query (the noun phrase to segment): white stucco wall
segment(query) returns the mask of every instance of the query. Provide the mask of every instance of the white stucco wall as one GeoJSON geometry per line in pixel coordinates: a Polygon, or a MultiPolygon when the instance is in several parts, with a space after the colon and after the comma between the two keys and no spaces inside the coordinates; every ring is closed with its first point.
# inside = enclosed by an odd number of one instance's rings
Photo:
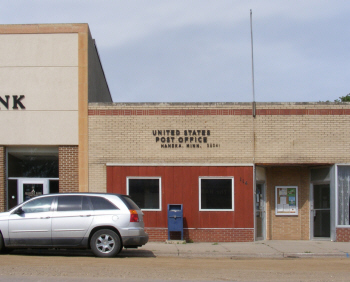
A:
{"type": "Polygon", "coordinates": [[[78,145],[78,34],[0,34],[0,97],[6,101],[6,95],[10,95],[8,109],[0,102],[0,144],[7,145],[78,145]],[[26,109],[13,109],[13,95],[25,96],[21,101],[26,109]]]}

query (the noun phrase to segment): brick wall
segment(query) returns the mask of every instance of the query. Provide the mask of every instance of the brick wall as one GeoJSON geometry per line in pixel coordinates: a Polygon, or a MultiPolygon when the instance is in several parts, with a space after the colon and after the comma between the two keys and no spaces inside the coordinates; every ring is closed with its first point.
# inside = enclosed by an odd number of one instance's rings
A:
{"type": "Polygon", "coordinates": [[[350,228],[336,228],[336,241],[339,242],[350,242],[350,228]]]}
{"type": "Polygon", "coordinates": [[[233,164],[255,163],[260,164],[312,164],[347,163],[350,159],[350,151],[343,150],[350,138],[350,132],[347,127],[350,121],[350,105],[343,103],[257,103],[256,119],[252,117],[251,103],[141,103],[134,104],[108,103],[104,104],[92,103],[89,107],[89,191],[106,192],[106,163],[132,164],[139,163],[158,163],[233,164]],[[209,130],[211,135],[207,137],[207,143],[189,142],[180,148],[174,146],[179,145],[178,137],[185,137],[184,130],[209,130]],[[199,147],[191,148],[185,147],[189,143],[199,147]],[[174,130],[174,136],[166,132],[164,130],[174,130]],[[158,130],[163,130],[164,135],[158,134],[158,130]],[[160,140],[165,136],[164,143],[160,140]],[[177,129],[181,135],[176,135],[177,129]]]}
{"type": "MultiPolygon", "coordinates": [[[[241,228],[233,229],[198,229],[184,228],[183,239],[187,241],[200,242],[250,242],[254,241],[254,229],[239,229],[241,228]]],[[[145,228],[145,230],[149,236],[149,240],[155,242],[163,242],[168,240],[168,232],[167,228],[145,228]]],[[[170,232],[170,240],[181,240],[181,232],[170,232]]]]}
{"type": "Polygon", "coordinates": [[[6,197],[5,193],[6,189],[6,184],[5,180],[6,174],[5,167],[6,169],[5,154],[5,148],[4,146],[0,146],[0,212],[1,212],[5,211],[6,207],[6,201],[5,197],[6,197]]]}
{"type": "Polygon", "coordinates": [[[79,192],[79,186],[78,163],[78,146],[60,146],[59,149],[59,193],[72,192],[79,192]]]}
{"type": "Polygon", "coordinates": [[[266,203],[267,217],[267,239],[274,240],[309,240],[309,228],[310,224],[309,219],[309,169],[304,167],[271,167],[266,169],[267,181],[266,203]],[[298,186],[298,216],[275,216],[275,186],[298,186]]]}
{"type": "Polygon", "coordinates": [[[199,164],[222,163],[252,163],[252,150],[253,150],[251,125],[252,121],[250,115],[243,114],[241,105],[237,105],[228,110],[219,106],[211,110],[211,106],[184,104],[169,106],[162,104],[149,104],[145,105],[137,104],[133,107],[116,104],[106,104],[112,106],[90,104],[89,117],[89,191],[106,192],[106,163],[160,163],[195,163],[199,164]],[[189,130],[196,130],[196,135],[190,136],[189,130]],[[197,137],[197,140],[190,141],[190,137],[197,137]],[[163,146],[177,145],[177,148],[163,146]],[[164,132],[164,130],[174,130],[174,132],[164,132]],[[186,145],[196,145],[190,148],[186,145]],[[183,142],[178,142],[181,137],[183,142]],[[161,141],[164,136],[164,143],[161,141]],[[185,137],[189,138],[187,142],[185,137]]]}
{"type": "Polygon", "coordinates": [[[350,131],[346,128],[350,121],[350,115],[281,115],[269,116],[265,116],[257,116],[255,126],[256,138],[255,159],[256,163],[283,163],[287,164],[298,163],[345,163],[350,161],[350,154],[344,152],[343,148],[350,138],[350,131]]]}

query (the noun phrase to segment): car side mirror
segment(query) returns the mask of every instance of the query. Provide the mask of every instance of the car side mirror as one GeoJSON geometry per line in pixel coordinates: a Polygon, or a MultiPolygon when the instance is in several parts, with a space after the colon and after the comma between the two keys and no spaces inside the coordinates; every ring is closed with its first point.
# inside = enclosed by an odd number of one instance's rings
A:
{"type": "Polygon", "coordinates": [[[14,213],[14,214],[18,214],[19,215],[24,214],[24,212],[22,208],[23,207],[19,207],[14,213]]]}

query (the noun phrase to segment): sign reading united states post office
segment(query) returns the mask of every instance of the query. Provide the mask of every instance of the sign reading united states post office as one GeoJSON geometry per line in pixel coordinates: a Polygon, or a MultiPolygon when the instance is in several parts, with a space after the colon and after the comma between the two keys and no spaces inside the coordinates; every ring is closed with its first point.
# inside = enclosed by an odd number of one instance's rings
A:
{"type": "Polygon", "coordinates": [[[220,144],[212,143],[210,141],[211,135],[211,131],[207,129],[187,129],[183,130],[173,129],[160,129],[158,130],[152,130],[152,133],[155,138],[156,144],[160,144],[160,148],[201,148],[205,147],[210,148],[216,148],[220,147],[220,144]]]}

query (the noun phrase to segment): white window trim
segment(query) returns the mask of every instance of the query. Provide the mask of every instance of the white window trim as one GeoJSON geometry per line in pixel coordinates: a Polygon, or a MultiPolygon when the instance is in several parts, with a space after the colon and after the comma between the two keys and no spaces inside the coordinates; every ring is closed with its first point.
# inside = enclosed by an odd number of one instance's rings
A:
{"type": "Polygon", "coordinates": [[[335,223],[336,228],[350,228],[350,225],[339,225],[338,222],[338,213],[339,215],[338,207],[339,209],[338,202],[338,166],[350,166],[350,164],[344,163],[346,164],[341,163],[343,164],[336,164],[335,167],[335,219],[336,225],[335,223]]]}
{"type": "Polygon", "coordinates": [[[208,177],[206,176],[203,176],[199,177],[199,211],[209,211],[213,212],[230,211],[234,211],[234,177],[232,176],[212,176],[208,177]],[[231,186],[232,192],[232,209],[202,209],[201,206],[201,180],[204,179],[230,179],[232,184],[231,186]]]}
{"type": "Polygon", "coordinates": [[[162,194],[161,177],[141,177],[137,176],[137,177],[128,176],[126,185],[127,185],[126,189],[127,191],[127,195],[129,195],[129,179],[158,179],[159,181],[159,209],[145,209],[141,208],[142,211],[162,211],[162,194]]]}

